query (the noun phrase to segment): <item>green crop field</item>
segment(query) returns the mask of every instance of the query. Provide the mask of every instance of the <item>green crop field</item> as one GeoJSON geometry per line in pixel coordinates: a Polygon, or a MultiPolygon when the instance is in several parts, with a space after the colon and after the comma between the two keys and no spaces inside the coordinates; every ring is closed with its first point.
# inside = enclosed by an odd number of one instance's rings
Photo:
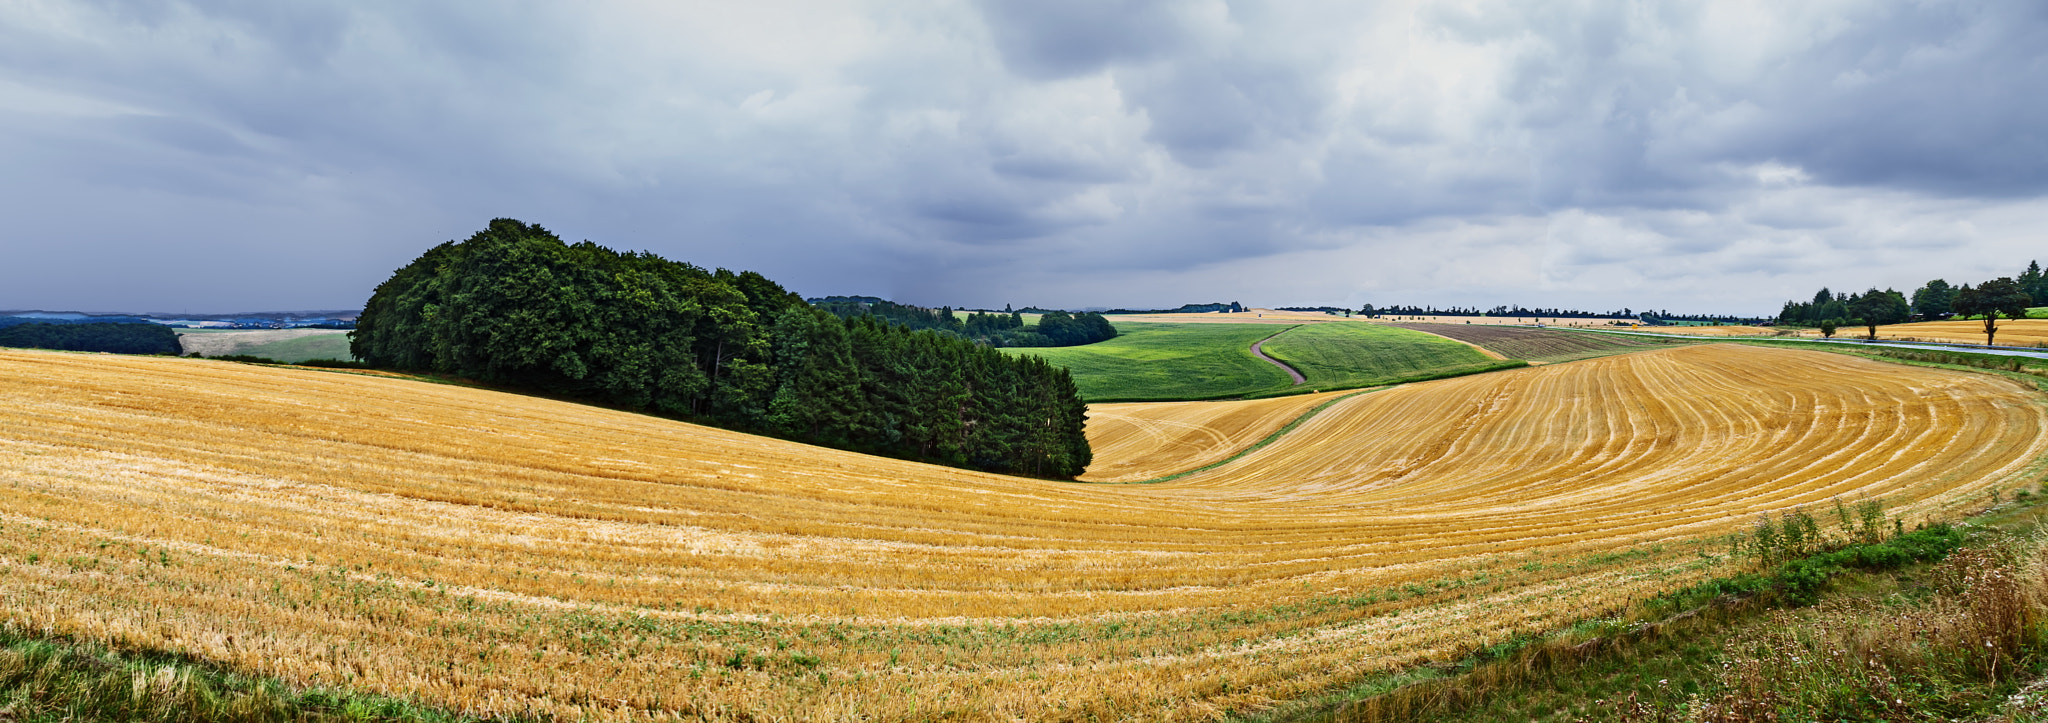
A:
{"type": "Polygon", "coordinates": [[[1305,387],[1323,390],[1360,387],[1449,376],[1523,365],[1519,362],[1492,359],[1466,344],[1410,330],[1365,323],[1324,323],[1302,325],[1279,336],[1262,346],[1266,354],[1295,368],[1306,377],[1305,387]]]}
{"type": "Polygon", "coordinates": [[[1154,323],[1118,320],[1114,322],[1120,336],[1103,342],[1075,347],[1004,349],[1010,353],[1042,356],[1055,365],[1069,367],[1084,398],[1094,402],[1113,401],[1208,399],[1241,396],[1287,389],[1293,381],[1284,371],[1250,354],[1251,344],[1289,327],[1275,324],[1154,323]]]}
{"type": "Polygon", "coordinates": [[[263,357],[289,363],[318,359],[353,360],[346,331],[298,329],[282,330],[241,330],[179,329],[180,341],[187,353],[199,353],[206,356],[243,355],[263,357]]]}
{"type": "Polygon", "coordinates": [[[1118,320],[1118,338],[1077,347],[1009,349],[1011,353],[1034,354],[1071,369],[1083,397],[1092,402],[1219,399],[1350,388],[1455,375],[1522,365],[1489,358],[1464,344],[1421,333],[1364,323],[1318,323],[1305,325],[1137,322],[1118,320]],[[1296,386],[1283,370],[1252,355],[1251,345],[1277,333],[1281,334],[1263,346],[1267,354],[1301,371],[1308,381],[1296,386]]]}

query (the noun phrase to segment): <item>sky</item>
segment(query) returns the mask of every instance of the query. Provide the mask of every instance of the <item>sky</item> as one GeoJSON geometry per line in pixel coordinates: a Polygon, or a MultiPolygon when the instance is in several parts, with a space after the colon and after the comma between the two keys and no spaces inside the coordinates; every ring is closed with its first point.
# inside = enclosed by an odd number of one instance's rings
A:
{"type": "Polygon", "coordinates": [[[0,0],[0,309],[198,312],[359,308],[380,281],[436,243],[466,238],[499,216],[540,224],[564,237],[714,267],[755,270],[804,295],[869,294],[920,305],[1154,308],[1223,300],[1263,306],[1516,305],[1766,315],[1819,289],[1913,288],[1937,276],[1959,284],[2015,274],[2048,254],[2048,3],[1951,1],[1463,2],[1032,0],[562,2],[0,0]]]}

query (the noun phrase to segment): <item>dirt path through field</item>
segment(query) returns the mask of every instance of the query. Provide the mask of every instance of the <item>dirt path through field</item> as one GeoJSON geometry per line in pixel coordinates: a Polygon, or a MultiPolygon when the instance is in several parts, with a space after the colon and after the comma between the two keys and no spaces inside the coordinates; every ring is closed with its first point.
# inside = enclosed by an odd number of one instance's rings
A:
{"type": "Polygon", "coordinates": [[[1265,354],[1262,349],[1263,344],[1274,339],[1295,327],[1290,327],[1254,343],[1251,348],[1252,354],[1257,357],[1282,369],[1293,379],[1293,384],[1298,386],[1304,384],[1306,380],[1304,375],[1290,366],[1265,354]]]}

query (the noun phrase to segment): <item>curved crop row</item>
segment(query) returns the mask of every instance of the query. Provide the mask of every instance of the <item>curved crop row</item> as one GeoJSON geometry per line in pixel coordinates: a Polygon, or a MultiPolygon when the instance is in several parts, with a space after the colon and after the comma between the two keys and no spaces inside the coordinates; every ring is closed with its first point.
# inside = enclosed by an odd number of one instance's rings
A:
{"type": "Polygon", "coordinates": [[[1090,405],[1087,436],[1098,460],[1079,479],[1086,482],[1142,482],[1218,462],[1276,432],[1316,406],[1354,392],[1340,391],[1243,401],[1161,402],[1090,405]]]}
{"type": "MultiPolygon", "coordinates": [[[[2035,392],[1998,377],[1889,365],[1820,352],[1700,345],[1405,386],[1343,399],[1270,445],[1228,464],[1162,485],[1104,486],[1019,479],[853,454],[574,404],[374,376],[285,370],[197,360],[0,351],[0,625],[133,647],[163,648],[300,683],[362,688],[477,712],[525,712],[597,719],[1204,719],[1314,692],[1598,613],[1720,571],[1719,545],[1692,541],[1737,527],[1759,512],[1873,493],[1915,516],[2027,476],[2048,443],[2048,411],[2035,392]]],[[[1105,444],[1098,464],[1127,463],[1105,444]]]]}
{"type": "Polygon", "coordinates": [[[1445,337],[1477,345],[1508,357],[1547,363],[1562,362],[1685,342],[1650,336],[1610,334],[1591,334],[1582,332],[1495,325],[1415,324],[1397,323],[1390,325],[1445,337]]]}

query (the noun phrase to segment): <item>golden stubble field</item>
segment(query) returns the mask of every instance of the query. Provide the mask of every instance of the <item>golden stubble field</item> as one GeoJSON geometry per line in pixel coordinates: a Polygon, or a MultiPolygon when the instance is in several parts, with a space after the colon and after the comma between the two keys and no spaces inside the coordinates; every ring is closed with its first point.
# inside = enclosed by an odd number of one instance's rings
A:
{"type": "MultiPolygon", "coordinates": [[[[1876,333],[1880,340],[1892,340],[1971,344],[1982,345],[1985,341],[1982,320],[1920,322],[1879,326],[1876,333]]],[[[1704,336],[1795,336],[1805,338],[1821,338],[1819,331],[1811,328],[1722,326],[1718,327],[1645,327],[1640,330],[1658,333],[1704,336]]],[[[1998,322],[1998,332],[1995,339],[1999,346],[2027,347],[2031,348],[2048,346],[2048,319],[2005,319],[1998,322]]],[[[1868,328],[1857,325],[1841,325],[1834,336],[1838,339],[1859,339],[1868,337],[1868,328]]]]}
{"type": "Polygon", "coordinates": [[[1722,326],[1675,326],[1641,327],[1633,330],[1653,333],[1709,337],[1770,337],[1782,335],[1797,335],[1789,329],[1782,330],[1772,327],[1761,327],[1741,325],[1726,325],[1722,326]]]}
{"type": "Polygon", "coordinates": [[[1540,324],[1548,328],[1565,327],[1613,329],[1618,328],[1614,323],[1635,324],[1638,320],[1634,318],[1609,318],[1605,317],[1587,318],[1563,317],[1490,317],[1417,315],[1399,315],[1389,314],[1372,320],[1389,323],[1418,323],[1534,327],[1540,324]]]}
{"type": "MultiPolygon", "coordinates": [[[[1877,330],[1879,339],[1985,344],[1982,320],[1969,321],[1940,321],[1880,326],[1877,330]]],[[[1997,321],[1998,331],[1993,340],[2000,346],[2035,347],[2048,346],[2048,319],[2009,319],[1997,321]]],[[[1837,330],[1836,338],[1861,338],[1867,336],[1868,328],[1859,326],[1843,326],[1837,330]]],[[[1808,330],[1805,335],[1818,337],[1818,333],[1808,330]]]]}
{"type": "Polygon", "coordinates": [[[1358,392],[1354,390],[1299,395],[1247,401],[1090,404],[1087,434],[1097,459],[1079,479],[1088,482],[1141,482],[1208,465],[1225,459],[1277,431],[1305,413],[1328,401],[1358,392]]]}
{"type": "Polygon", "coordinates": [[[1767,511],[1880,494],[1911,519],[1975,502],[1987,487],[2027,482],[2048,442],[2048,411],[2037,392],[2000,377],[1890,365],[1816,352],[1715,345],[1669,349],[1397,387],[1348,397],[1266,447],[1217,469],[1158,485],[1095,485],[1014,479],[850,454],[590,407],[409,380],[176,359],[0,351],[0,617],[16,629],[182,652],[290,681],[372,690],[473,712],[521,711],[598,719],[1200,719],[1296,697],[1606,611],[1726,568],[1716,536],[1767,511]]]}

